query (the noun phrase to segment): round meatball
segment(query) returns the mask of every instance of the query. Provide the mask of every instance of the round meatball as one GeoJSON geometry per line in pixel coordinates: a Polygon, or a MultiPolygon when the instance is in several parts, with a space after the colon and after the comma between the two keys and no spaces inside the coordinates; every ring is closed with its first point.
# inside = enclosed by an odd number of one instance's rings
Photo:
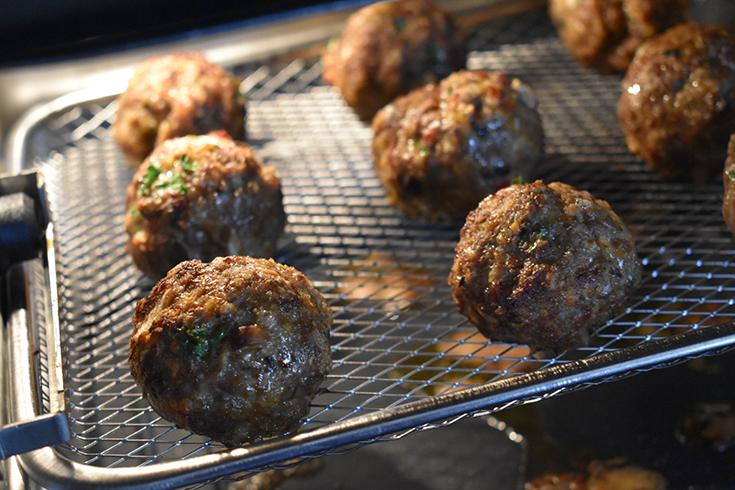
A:
{"type": "Polygon", "coordinates": [[[722,173],[729,137],[735,130],[735,40],[723,29],[691,22],[675,27],[641,45],[622,83],[622,92],[618,108],[618,116],[630,150],[646,162],[650,168],[665,177],[706,181],[722,173]]]}
{"type": "Polygon", "coordinates": [[[550,0],[549,12],[561,38],[571,55],[587,66],[593,67],[604,73],[625,72],[637,49],[643,41],[677,24],[687,21],[690,17],[689,0],[550,0]]]}
{"type": "Polygon", "coordinates": [[[231,447],[291,432],[299,427],[331,366],[329,335],[332,319],[331,309],[323,297],[305,276],[294,268],[279,264],[270,259],[231,256],[217,258],[209,264],[194,260],[181,263],[156,284],[149,295],[138,302],[133,319],[134,329],[130,341],[129,364],[133,377],[154,410],[164,418],[192,432],[204,435],[231,447]]]}
{"type": "Polygon", "coordinates": [[[137,167],[155,146],[170,138],[192,134],[203,134],[217,130],[226,130],[234,139],[245,140],[245,98],[239,93],[239,79],[221,67],[209,62],[199,53],[175,54],[153,58],[137,66],[125,92],[118,99],[117,119],[112,128],[112,133],[133,166],[137,167]]]}
{"type": "Polygon", "coordinates": [[[387,2],[380,2],[364,7],[351,16],[341,37],[330,42],[323,57],[323,81],[339,88],[345,100],[362,119],[370,120],[376,111],[399,95],[403,94],[416,87],[437,81],[465,66],[467,53],[465,37],[449,13],[423,0],[396,0],[387,2]]]}
{"type": "Polygon", "coordinates": [[[536,99],[528,88],[518,80],[493,71],[459,71],[436,84],[425,86],[397,99],[380,111],[373,120],[374,139],[373,148],[374,166],[389,201],[410,215],[431,219],[443,218],[462,219],[487,195],[509,184],[511,179],[518,176],[527,179],[544,154],[544,135],[536,99]]]}
{"type": "Polygon", "coordinates": [[[139,168],[127,190],[125,228],[129,237],[126,248],[139,268],[153,278],[163,277],[175,264],[190,259],[211,260],[217,256],[242,255],[265,257],[272,255],[286,224],[280,180],[273,169],[262,164],[247,143],[233,141],[224,131],[205,135],[192,135],[168,140],[154,150],[139,168]]]}
{"type": "Polygon", "coordinates": [[[579,472],[556,474],[548,474],[535,479],[524,486],[524,490],[621,490],[625,489],[632,490],[664,490],[668,488],[667,481],[660,473],[625,463],[621,460],[602,461],[594,460],[579,472]]]}
{"type": "Polygon", "coordinates": [[[606,201],[594,199],[589,193],[558,182],[547,185],[537,180],[530,184],[510,186],[485,199],[470,213],[462,230],[449,280],[457,307],[486,338],[504,342],[517,342],[537,348],[558,350],[587,344],[592,329],[601,325],[623,309],[641,280],[642,266],[637,256],[633,236],[606,201]]]}
{"type": "Polygon", "coordinates": [[[725,222],[731,232],[735,235],[735,133],[731,137],[728,148],[728,155],[725,163],[723,176],[724,186],[724,196],[722,210],[725,222]]]}

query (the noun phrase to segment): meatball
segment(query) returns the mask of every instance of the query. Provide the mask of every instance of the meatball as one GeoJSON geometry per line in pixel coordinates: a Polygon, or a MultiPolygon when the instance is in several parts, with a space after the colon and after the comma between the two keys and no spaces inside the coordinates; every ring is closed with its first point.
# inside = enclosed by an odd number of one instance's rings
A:
{"type": "Polygon", "coordinates": [[[601,461],[594,460],[584,470],[577,473],[566,473],[558,475],[549,474],[536,479],[525,485],[524,490],[621,490],[625,489],[634,490],[666,490],[667,483],[664,477],[659,473],[632,465],[624,464],[621,460],[601,461]]]}
{"type": "Polygon", "coordinates": [[[725,163],[723,175],[724,187],[724,196],[722,210],[725,222],[731,232],[735,235],[735,133],[731,137],[728,148],[728,155],[725,163]]]}
{"type": "Polygon", "coordinates": [[[218,65],[210,63],[199,53],[175,54],[150,59],[137,66],[125,92],[118,99],[117,119],[112,127],[112,133],[133,166],[137,167],[153,148],[170,138],[192,134],[203,134],[217,130],[226,130],[234,139],[245,140],[245,98],[239,93],[239,79],[218,65]]]}
{"type": "Polygon", "coordinates": [[[292,432],[299,427],[331,366],[329,335],[332,319],[331,309],[323,297],[303,274],[291,267],[279,264],[271,260],[229,255],[205,264],[196,260],[182,262],[156,284],[149,295],[138,302],[133,318],[134,330],[131,336],[129,362],[132,376],[155,411],[164,418],[194,433],[205,435],[228,446],[234,446],[292,432]]]}
{"type": "Polygon", "coordinates": [[[323,81],[339,88],[345,100],[362,119],[370,120],[376,111],[399,95],[403,94],[416,87],[437,81],[465,66],[467,53],[465,37],[449,13],[423,0],[397,0],[386,2],[380,2],[364,7],[351,16],[341,37],[330,42],[323,57],[323,81]]]}
{"type": "Polygon", "coordinates": [[[690,19],[689,0],[550,0],[549,12],[561,38],[571,55],[587,66],[593,67],[604,73],[624,72],[630,64],[636,50],[643,41],[673,26],[690,19]]]}
{"type": "Polygon", "coordinates": [[[665,177],[705,181],[721,174],[730,136],[735,130],[735,40],[723,29],[691,22],[675,27],[641,45],[622,83],[622,92],[618,108],[618,115],[629,149],[647,163],[650,168],[665,177]]]}
{"type": "Polygon", "coordinates": [[[262,164],[247,143],[233,141],[225,132],[216,132],[206,135],[191,135],[169,140],[157,147],[139,168],[127,190],[125,229],[129,237],[126,247],[138,268],[155,279],[165,276],[168,270],[180,262],[190,259],[211,260],[217,256],[232,255],[248,255],[262,258],[272,255],[286,224],[280,180],[273,169],[262,164]]]}
{"type": "Polygon", "coordinates": [[[463,219],[485,196],[509,184],[512,178],[518,176],[528,177],[544,154],[544,135],[536,99],[528,88],[518,80],[493,71],[460,71],[435,84],[416,89],[383,108],[373,120],[374,139],[373,146],[374,167],[391,203],[398,206],[410,215],[429,219],[448,218],[463,219]]]}
{"type": "Polygon", "coordinates": [[[498,341],[523,343],[536,348],[558,350],[587,344],[591,330],[601,325],[623,309],[641,280],[642,266],[637,256],[633,236],[605,201],[594,199],[589,193],[558,182],[547,185],[537,180],[532,184],[512,185],[483,200],[469,215],[462,230],[449,280],[456,306],[485,337],[498,341]]]}

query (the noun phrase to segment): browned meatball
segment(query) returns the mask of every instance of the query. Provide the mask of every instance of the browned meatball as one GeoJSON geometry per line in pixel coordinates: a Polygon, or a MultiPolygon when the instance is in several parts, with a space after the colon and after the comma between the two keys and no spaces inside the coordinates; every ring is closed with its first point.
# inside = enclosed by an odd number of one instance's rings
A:
{"type": "Polygon", "coordinates": [[[139,168],[127,190],[125,228],[129,238],[126,248],[139,268],[152,277],[157,279],[166,275],[169,269],[184,260],[197,259],[208,261],[218,256],[230,255],[271,256],[285,227],[286,218],[283,206],[280,180],[273,169],[262,164],[247,143],[233,141],[224,131],[205,135],[192,135],[169,140],[157,147],[139,168]]]}
{"type": "Polygon", "coordinates": [[[485,199],[470,213],[462,230],[449,280],[458,309],[484,335],[492,340],[522,343],[534,347],[555,350],[587,344],[591,330],[601,325],[623,309],[639,283],[642,271],[632,235],[606,202],[594,199],[589,193],[558,182],[547,185],[538,180],[531,184],[510,186],[485,199]]]}
{"type": "Polygon", "coordinates": [[[423,0],[396,0],[387,2],[379,2],[363,8],[351,16],[341,37],[329,44],[323,58],[323,81],[339,88],[345,100],[361,118],[368,120],[382,107],[396,97],[416,87],[436,81],[465,66],[467,51],[464,36],[449,13],[423,0]]]}
{"type": "Polygon", "coordinates": [[[131,336],[129,362],[132,375],[155,411],[164,418],[192,432],[205,435],[230,447],[288,433],[298,428],[331,365],[329,338],[332,316],[329,305],[308,279],[296,269],[265,259],[232,256],[218,258],[208,264],[195,260],[181,263],[154,287],[149,296],[138,302],[133,319],[134,330],[131,336]]]}
{"type": "Polygon", "coordinates": [[[666,490],[668,484],[661,474],[632,465],[627,465],[618,459],[610,461],[592,461],[585,470],[578,473],[565,473],[558,475],[545,475],[525,485],[524,490],[657,490],[666,490]]]}
{"type": "Polygon", "coordinates": [[[126,154],[132,166],[137,166],[158,145],[169,138],[193,134],[203,134],[217,130],[226,130],[234,139],[245,140],[245,100],[239,91],[239,79],[221,67],[209,62],[199,53],[185,54],[174,54],[150,59],[137,66],[125,92],[118,99],[117,119],[112,128],[113,135],[126,154]]]}
{"type": "Polygon", "coordinates": [[[735,133],[731,137],[728,148],[728,155],[725,163],[723,176],[724,186],[724,196],[722,210],[724,219],[726,224],[732,233],[735,234],[735,133]]]}
{"type": "Polygon", "coordinates": [[[603,73],[624,72],[630,63],[636,50],[643,41],[677,24],[687,21],[690,17],[689,0],[550,0],[549,11],[561,38],[571,55],[587,66],[594,67],[603,73]]]}
{"type": "Polygon", "coordinates": [[[624,79],[618,109],[618,116],[630,150],[648,163],[649,167],[664,177],[683,178],[704,181],[721,174],[730,135],[735,132],[735,40],[723,29],[691,22],[673,28],[643,44],[639,49],[624,79]]]}
{"type": "Polygon", "coordinates": [[[425,86],[397,99],[380,111],[373,120],[373,153],[375,170],[386,191],[388,200],[410,215],[432,219],[443,218],[464,218],[485,196],[508,184],[516,176],[527,178],[544,155],[544,136],[541,119],[537,110],[537,101],[529,89],[518,80],[493,71],[459,71],[436,84],[425,86]]]}

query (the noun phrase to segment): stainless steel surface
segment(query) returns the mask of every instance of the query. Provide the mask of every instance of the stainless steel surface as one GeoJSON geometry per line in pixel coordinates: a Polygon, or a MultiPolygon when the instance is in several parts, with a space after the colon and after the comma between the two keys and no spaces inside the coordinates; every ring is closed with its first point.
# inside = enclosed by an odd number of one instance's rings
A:
{"type": "MultiPolygon", "coordinates": [[[[295,435],[231,450],[172,426],[150,410],[128,373],[127,352],[134,303],[149,291],[153,283],[136,270],[124,249],[123,218],[125,191],[133,173],[108,132],[115,115],[114,90],[75,93],[35,110],[22,121],[12,140],[12,163],[21,168],[37,167],[45,177],[53,236],[59,317],[72,439],[68,443],[22,455],[22,466],[38,483],[51,488],[166,488],[217,479],[295,458],[341,452],[371,441],[397,439],[424,428],[451,424],[464,418],[498,410],[729,349],[735,344],[735,283],[734,242],[721,217],[721,182],[698,185],[666,181],[651,173],[627,151],[615,114],[620,80],[583,69],[568,57],[544,11],[538,11],[477,25],[471,39],[470,67],[502,70],[527,82],[538,94],[547,140],[547,157],[537,176],[547,181],[561,180],[607,200],[634,232],[644,266],[644,280],[626,311],[598,329],[589,346],[553,354],[512,344],[488,343],[456,311],[446,281],[461,223],[429,223],[408,218],[389,205],[371,167],[371,128],[358,120],[334,90],[321,84],[319,62],[309,59],[235,65],[249,96],[248,140],[267,163],[276,167],[282,178],[289,224],[276,259],[298,268],[312,279],[334,308],[333,368],[302,431],[295,435]]],[[[27,412],[50,408],[25,406],[27,412]]]]}
{"type": "Polygon", "coordinates": [[[40,259],[34,259],[12,269],[6,274],[7,280],[4,284],[7,288],[8,303],[7,324],[3,334],[6,338],[6,350],[3,358],[7,362],[5,383],[7,387],[7,393],[12,393],[8,400],[6,422],[0,433],[0,441],[4,458],[43,447],[68,441],[71,436],[65,405],[57,321],[53,319],[53,297],[55,289],[48,281],[49,276],[40,259]]]}

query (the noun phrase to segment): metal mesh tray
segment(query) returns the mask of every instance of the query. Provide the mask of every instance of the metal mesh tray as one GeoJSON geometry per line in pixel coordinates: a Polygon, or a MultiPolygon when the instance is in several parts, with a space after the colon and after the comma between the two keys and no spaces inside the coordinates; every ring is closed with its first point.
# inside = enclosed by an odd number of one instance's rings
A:
{"type": "Polygon", "coordinates": [[[488,342],[455,310],[447,280],[462,222],[431,223],[409,218],[388,204],[371,165],[371,128],[358,120],[334,89],[321,84],[319,61],[300,58],[282,66],[277,62],[236,66],[249,97],[248,141],[266,162],[276,168],[283,181],[288,227],[275,259],[304,271],[325,296],[334,310],[333,368],[303,428],[296,435],[228,451],[218,444],[175,427],[152,412],[129,374],[127,359],[133,305],[153,287],[124,252],[123,214],[126,188],[134,174],[108,132],[115,113],[114,95],[81,97],[40,116],[23,135],[23,166],[38,168],[43,175],[55,244],[58,308],[66,386],[66,407],[72,431],[70,442],[23,457],[22,463],[31,476],[49,487],[74,488],[76,482],[107,487],[159,488],[203,482],[296,457],[340,452],[370,441],[401,437],[413,431],[504,408],[727,348],[734,343],[735,244],[721,217],[722,182],[699,185],[661,180],[628,152],[615,114],[621,79],[585,70],[568,57],[544,11],[535,11],[478,25],[470,41],[469,68],[497,69],[520,78],[537,91],[547,139],[547,158],[536,176],[548,182],[561,180],[608,201],[634,232],[644,266],[644,280],[626,311],[598,329],[587,347],[551,354],[519,345],[488,342]]]}

